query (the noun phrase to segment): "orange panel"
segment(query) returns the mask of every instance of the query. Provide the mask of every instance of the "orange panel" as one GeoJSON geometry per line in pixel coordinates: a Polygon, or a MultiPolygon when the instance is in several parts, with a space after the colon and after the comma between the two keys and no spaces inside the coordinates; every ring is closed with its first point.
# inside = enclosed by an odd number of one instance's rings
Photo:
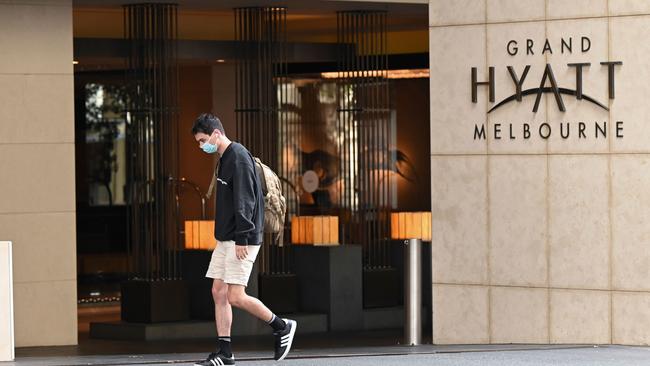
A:
{"type": "Polygon", "coordinates": [[[307,216],[306,218],[305,216],[304,234],[304,238],[303,242],[306,244],[313,244],[314,234],[314,217],[312,216],[307,216]]]}
{"type": "Polygon", "coordinates": [[[330,243],[335,244],[339,244],[339,220],[338,216],[331,216],[329,219],[329,223],[330,227],[329,229],[330,239],[330,243]]]}
{"type": "Polygon", "coordinates": [[[398,227],[399,227],[398,236],[399,239],[405,239],[406,237],[406,213],[402,212],[401,211],[398,215],[398,222],[399,220],[398,227]]]}
{"type": "Polygon", "coordinates": [[[390,214],[391,224],[391,238],[394,239],[399,239],[399,214],[397,213],[392,213],[390,214]]]}
{"type": "Polygon", "coordinates": [[[185,221],[184,225],[185,233],[185,243],[184,245],[185,249],[196,249],[213,250],[217,244],[214,235],[214,221],[210,220],[206,220],[202,221],[198,220],[193,220],[189,221],[185,221]]]}
{"type": "Polygon", "coordinates": [[[324,221],[322,216],[313,217],[313,222],[312,226],[313,236],[312,244],[320,244],[327,243],[329,238],[326,238],[327,232],[324,226],[324,221]]]}
{"type": "Polygon", "coordinates": [[[294,215],[291,219],[291,240],[292,244],[299,244],[299,233],[298,235],[299,227],[300,217],[294,215]]]}
{"type": "Polygon", "coordinates": [[[193,236],[192,229],[192,225],[191,221],[185,221],[184,224],[184,240],[185,240],[184,244],[184,248],[187,249],[191,249],[192,247],[193,236]]]}
{"type": "Polygon", "coordinates": [[[424,220],[423,224],[423,228],[424,228],[422,236],[424,241],[431,241],[432,239],[432,231],[431,233],[432,219],[431,212],[425,212],[423,216],[423,220],[424,220]]]}

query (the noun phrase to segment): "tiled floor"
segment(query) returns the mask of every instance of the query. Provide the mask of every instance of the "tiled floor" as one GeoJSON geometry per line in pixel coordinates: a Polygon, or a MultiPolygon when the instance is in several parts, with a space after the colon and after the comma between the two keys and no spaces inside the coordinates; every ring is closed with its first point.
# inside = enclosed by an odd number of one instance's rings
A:
{"type": "MultiPolygon", "coordinates": [[[[402,330],[298,335],[286,363],[296,365],[329,365],[335,363],[349,365],[376,365],[383,364],[426,365],[443,361],[450,365],[465,364],[463,360],[475,359],[479,361],[496,361],[495,365],[507,360],[517,365],[527,351],[552,358],[559,354],[576,355],[590,362],[602,356],[617,354],[628,358],[629,362],[620,365],[636,365],[636,360],[647,354],[650,361],[650,348],[623,347],[563,346],[539,345],[464,345],[438,346],[430,345],[430,337],[425,336],[424,345],[412,347],[400,345],[402,330]],[[505,355],[509,351],[519,351],[517,356],[505,355]],[[473,357],[474,353],[481,355],[473,357]],[[490,353],[496,354],[483,356],[490,353]]],[[[88,338],[88,322],[93,321],[109,321],[119,319],[119,306],[80,307],[79,316],[80,337],[78,346],[18,348],[15,362],[0,363],[0,366],[83,365],[108,366],[127,365],[191,365],[195,361],[202,359],[216,347],[214,339],[145,342],[98,340],[88,338]]],[[[269,363],[272,359],[273,338],[269,336],[241,337],[233,339],[233,348],[239,363],[254,365],[269,363]]]]}
{"type": "MultiPolygon", "coordinates": [[[[186,353],[204,354],[210,352],[215,346],[215,339],[199,339],[176,341],[126,341],[91,339],[88,332],[90,322],[103,322],[116,321],[120,319],[120,309],[119,304],[106,304],[108,305],[93,306],[81,305],[78,312],[79,342],[77,346],[19,348],[16,352],[16,357],[61,357],[103,355],[186,353]]],[[[377,347],[398,346],[402,339],[402,331],[398,329],[377,331],[299,335],[296,339],[293,350],[302,349],[310,350],[319,349],[334,349],[354,347],[377,347]]],[[[233,339],[233,347],[239,352],[258,352],[267,356],[272,352],[273,342],[270,328],[268,336],[242,337],[233,339]]],[[[423,343],[430,343],[430,338],[425,333],[423,343]]]]}
{"type": "MultiPolygon", "coordinates": [[[[650,355],[650,349],[639,347],[626,347],[608,346],[596,348],[592,346],[507,345],[440,346],[425,345],[421,346],[351,347],[305,349],[295,348],[284,363],[292,365],[331,365],[335,363],[349,365],[403,365],[407,366],[439,364],[443,359],[446,365],[520,365],[524,363],[528,365],[595,365],[594,360],[600,365],[647,365],[650,355]],[[616,363],[607,363],[617,356],[616,363]],[[543,363],[544,358],[553,362],[543,363]],[[468,363],[468,360],[478,361],[468,363]]],[[[117,355],[71,356],[44,356],[18,356],[15,362],[2,363],[3,366],[82,366],[153,365],[191,365],[196,361],[204,359],[207,353],[177,353],[145,354],[125,352],[117,355]]],[[[259,365],[272,363],[272,352],[268,351],[241,351],[235,352],[238,364],[259,365]]]]}

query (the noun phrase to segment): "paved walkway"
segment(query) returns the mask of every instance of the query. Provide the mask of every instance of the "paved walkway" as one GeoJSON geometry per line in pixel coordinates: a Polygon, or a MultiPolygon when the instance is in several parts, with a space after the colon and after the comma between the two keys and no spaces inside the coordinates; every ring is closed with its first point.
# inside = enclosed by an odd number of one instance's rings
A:
{"type": "MultiPolygon", "coordinates": [[[[309,366],[333,365],[354,366],[388,366],[399,365],[418,366],[497,365],[501,366],[516,365],[534,366],[539,365],[559,365],[620,366],[626,365],[650,366],[650,347],[599,346],[498,345],[456,346],[442,346],[425,345],[414,347],[397,346],[377,347],[305,349],[294,349],[286,360],[277,363],[271,359],[271,352],[247,351],[236,354],[237,364],[247,366],[268,365],[309,366]]],[[[93,366],[146,365],[156,366],[171,365],[192,365],[194,361],[204,358],[207,354],[195,353],[91,356],[19,356],[15,362],[0,363],[0,366],[26,366],[57,365],[66,366],[89,365],[93,366]]]]}

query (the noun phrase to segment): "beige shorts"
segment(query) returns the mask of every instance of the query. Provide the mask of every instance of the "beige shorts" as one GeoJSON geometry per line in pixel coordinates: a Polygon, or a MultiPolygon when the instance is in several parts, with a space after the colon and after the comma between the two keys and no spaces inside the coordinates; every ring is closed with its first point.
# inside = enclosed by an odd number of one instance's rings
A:
{"type": "Polygon", "coordinates": [[[228,284],[233,284],[247,286],[248,281],[253,267],[254,262],[260,249],[261,245],[251,245],[247,246],[248,254],[244,260],[237,259],[235,247],[236,245],[234,241],[227,241],[223,242],[217,242],[217,246],[213,251],[211,259],[206,275],[207,278],[220,279],[228,284]]]}

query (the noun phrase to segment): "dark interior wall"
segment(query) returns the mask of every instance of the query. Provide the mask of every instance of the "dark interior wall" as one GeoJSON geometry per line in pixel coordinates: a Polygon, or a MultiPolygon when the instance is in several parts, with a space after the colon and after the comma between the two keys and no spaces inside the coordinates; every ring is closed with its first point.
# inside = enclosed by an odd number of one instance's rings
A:
{"type": "MultiPolygon", "coordinates": [[[[221,119],[229,137],[236,140],[236,134],[234,110],[234,71],[226,65],[214,66],[182,67],[180,71],[180,112],[179,135],[180,157],[180,176],[198,184],[204,194],[209,185],[215,161],[213,157],[207,155],[201,151],[189,132],[195,118],[201,113],[212,111],[221,119]]],[[[431,182],[430,169],[429,96],[429,84],[427,78],[420,79],[395,79],[393,86],[393,103],[396,113],[396,137],[397,149],[404,153],[410,161],[417,180],[413,182],[397,176],[398,211],[430,211],[430,188],[431,182]]],[[[181,196],[182,215],[188,219],[198,219],[200,215],[200,202],[196,195],[185,189],[181,196]]],[[[213,201],[206,203],[208,218],[212,218],[214,213],[213,201]]],[[[325,132],[316,128],[314,132],[322,139],[325,132]]]]}
{"type": "Polygon", "coordinates": [[[236,105],[236,82],[235,78],[236,72],[235,64],[231,62],[225,63],[218,63],[212,66],[212,113],[219,117],[229,138],[234,141],[238,141],[236,122],[236,115],[235,111],[236,105]]]}
{"type": "MultiPolygon", "coordinates": [[[[180,67],[179,74],[179,107],[180,111],[179,120],[179,130],[178,134],[180,162],[179,173],[180,177],[195,183],[200,187],[202,193],[205,194],[210,182],[216,161],[214,155],[209,155],[200,150],[197,143],[191,133],[191,128],[194,121],[201,113],[210,112],[212,108],[212,75],[210,66],[202,66],[190,67],[180,67]]],[[[200,200],[197,194],[188,188],[184,188],[181,194],[181,214],[184,219],[199,219],[201,212],[200,200]]],[[[206,203],[207,218],[212,218],[214,214],[213,200],[206,203]]]]}
{"type": "Polygon", "coordinates": [[[418,179],[414,182],[410,182],[402,177],[397,177],[398,211],[430,211],[431,204],[430,199],[431,176],[430,171],[430,121],[429,78],[420,78],[418,79],[394,79],[393,98],[396,116],[397,149],[404,153],[413,164],[414,172],[418,179]]]}

